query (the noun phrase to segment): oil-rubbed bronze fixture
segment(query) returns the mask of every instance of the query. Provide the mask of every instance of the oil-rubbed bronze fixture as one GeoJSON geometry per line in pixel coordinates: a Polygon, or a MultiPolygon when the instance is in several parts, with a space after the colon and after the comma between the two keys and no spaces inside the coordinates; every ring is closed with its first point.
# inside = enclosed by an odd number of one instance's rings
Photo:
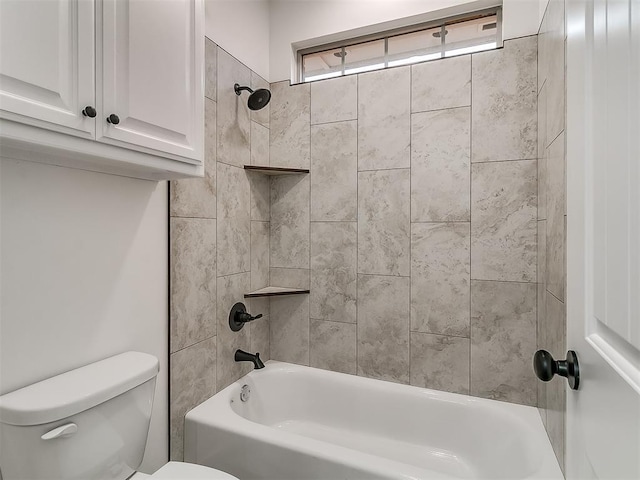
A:
{"type": "Polygon", "coordinates": [[[560,360],[556,361],[550,353],[544,350],[538,350],[535,354],[533,360],[534,371],[539,379],[545,382],[550,381],[556,374],[567,378],[570,388],[576,391],[579,387],[580,373],[577,355],[573,350],[568,350],[566,360],[560,360]]]}
{"type": "Polygon", "coordinates": [[[254,316],[250,315],[246,310],[245,304],[238,302],[232,308],[229,315],[229,325],[232,331],[238,331],[242,329],[245,323],[253,321],[262,317],[264,315],[260,314],[254,316]]]}
{"type": "Polygon", "coordinates": [[[271,92],[267,89],[260,89],[254,90],[247,86],[240,86],[237,82],[234,86],[234,90],[236,95],[240,96],[242,91],[245,90],[250,92],[250,95],[248,99],[248,105],[249,109],[254,110],[259,110],[265,107],[269,103],[271,96],[271,92]]]}

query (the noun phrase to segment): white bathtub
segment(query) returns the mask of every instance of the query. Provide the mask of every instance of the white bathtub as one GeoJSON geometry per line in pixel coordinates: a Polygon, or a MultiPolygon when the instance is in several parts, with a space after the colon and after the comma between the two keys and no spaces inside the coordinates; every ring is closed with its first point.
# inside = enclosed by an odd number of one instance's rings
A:
{"type": "Polygon", "coordinates": [[[253,371],[189,412],[185,424],[185,460],[225,470],[243,480],[262,479],[529,479],[563,479],[538,413],[535,408],[380,381],[279,362],[269,361],[265,369],[253,371]],[[249,401],[241,402],[240,391],[247,384],[251,391],[249,401]]]}

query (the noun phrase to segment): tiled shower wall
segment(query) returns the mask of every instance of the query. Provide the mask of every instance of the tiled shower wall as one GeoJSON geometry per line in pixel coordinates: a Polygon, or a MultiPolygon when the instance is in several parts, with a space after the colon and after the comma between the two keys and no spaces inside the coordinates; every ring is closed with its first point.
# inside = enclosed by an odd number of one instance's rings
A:
{"type": "Polygon", "coordinates": [[[310,287],[311,294],[271,299],[270,352],[275,359],[380,379],[531,405],[537,405],[537,382],[530,363],[536,347],[537,183],[537,36],[505,41],[503,49],[295,86],[283,82],[271,84],[270,164],[311,169],[309,175],[274,177],[271,183],[270,284],[279,286],[310,287]]]}
{"type": "Polygon", "coordinates": [[[243,164],[269,164],[269,107],[253,113],[247,107],[247,92],[239,97],[234,93],[233,84],[249,85],[255,88],[268,88],[268,83],[208,39],[206,44],[205,117],[205,178],[175,181],[170,183],[170,289],[170,455],[172,460],[181,460],[183,456],[183,426],[185,413],[249,371],[250,365],[234,363],[233,354],[236,348],[260,352],[263,359],[269,359],[269,301],[245,301],[250,312],[261,312],[266,316],[235,333],[228,327],[228,313],[235,302],[243,301],[244,292],[268,286],[269,266],[269,180],[264,176],[246,173],[243,164]]]}
{"type": "MultiPolygon", "coordinates": [[[[566,358],[566,308],[565,304],[566,264],[566,206],[565,92],[565,0],[550,0],[544,16],[539,36],[539,62],[538,79],[539,163],[538,258],[538,348],[548,350],[556,358],[566,358]]],[[[555,377],[550,383],[538,382],[538,406],[559,463],[564,471],[566,395],[566,380],[555,377]]]]}

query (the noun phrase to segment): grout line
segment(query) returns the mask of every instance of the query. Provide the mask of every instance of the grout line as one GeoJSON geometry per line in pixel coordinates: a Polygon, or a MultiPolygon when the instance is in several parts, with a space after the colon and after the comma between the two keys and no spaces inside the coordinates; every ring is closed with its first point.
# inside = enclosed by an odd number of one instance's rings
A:
{"type": "Polygon", "coordinates": [[[332,121],[320,122],[313,123],[309,126],[313,127],[316,126],[328,125],[344,123],[352,122],[357,121],[357,118],[349,118],[351,119],[336,120],[332,121]]]}
{"type": "Polygon", "coordinates": [[[192,347],[200,344],[204,342],[212,339],[217,337],[217,333],[213,335],[209,336],[194,343],[185,346],[173,352],[169,352],[169,356],[171,356],[175,354],[183,351],[192,347]]]}
{"type": "Polygon", "coordinates": [[[356,272],[357,275],[362,276],[370,276],[381,277],[400,278],[412,278],[409,276],[392,275],[388,274],[362,273],[356,272]]]}
{"type": "Polygon", "coordinates": [[[405,170],[410,170],[410,166],[404,166],[406,167],[386,168],[370,169],[358,170],[358,173],[372,172],[383,171],[405,170]]]}
{"type": "Polygon", "coordinates": [[[414,115],[427,113],[438,112],[453,110],[464,109],[470,109],[472,105],[468,104],[470,105],[462,105],[443,108],[433,109],[421,110],[413,111],[413,110],[409,113],[413,116],[414,115]]]}
{"type": "Polygon", "coordinates": [[[356,270],[356,276],[355,280],[356,284],[355,299],[355,318],[356,322],[355,341],[355,375],[358,375],[359,368],[359,332],[358,323],[359,301],[358,295],[359,285],[358,273],[359,267],[359,251],[360,247],[359,243],[360,231],[359,227],[360,223],[359,198],[359,137],[359,117],[360,109],[359,98],[360,86],[359,75],[356,75],[356,161],[356,170],[355,174],[356,180],[356,260],[355,264],[356,270]]]}
{"type": "Polygon", "coordinates": [[[537,161],[537,158],[526,158],[524,159],[515,159],[495,160],[481,161],[471,162],[472,165],[477,164],[494,164],[501,163],[516,162],[533,161],[537,161]]]}
{"type": "Polygon", "coordinates": [[[499,283],[518,284],[522,284],[526,285],[529,284],[534,285],[537,283],[535,282],[518,281],[504,280],[493,280],[483,279],[471,278],[472,283],[473,282],[486,282],[499,283]]]}
{"type": "Polygon", "coordinates": [[[446,334],[438,333],[426,332],[415,330],[410,330],[410,333],[415,333],[425,335],[437,336],[442,337],[449,337],[465,339],[469,340],[470,336],[457,335],[451,334],[446,334]]]}
{"type": "Polygon", "coordinates": [[[469,293],[469,346],[468,369],[468,394],[471,395],[471,389],[472,383],[471,379],[472,365],[472,292],[471,288],[472,266],[472,246],[473,242],[472,231],[472,209],[473,205],[472,201],[473,181],[472,177],[473,167],[473,88],[474,84],[473,79],[473,65],[474,55],[471,55],[469,66],[470,70],[469,74],[470,82],[470,97],[469,120],[469,210],[469,285],[468,289],[469,293]]]}

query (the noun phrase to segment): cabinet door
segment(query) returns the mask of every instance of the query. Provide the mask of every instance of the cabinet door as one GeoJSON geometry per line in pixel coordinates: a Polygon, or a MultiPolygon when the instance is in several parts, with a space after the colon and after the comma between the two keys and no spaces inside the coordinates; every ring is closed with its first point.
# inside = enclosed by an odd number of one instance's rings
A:
{"type": "Polygon", "coordinates": [[[95,131],[95,120],[80,113],[87,106],[95,106],[94,0],[0,0],[0,117],[46,128],[92,138],[95,131]]]}
{"type": "Polygon", "coordinates": [[[102,0],[98,19],[101,26],[98,65],[98,102],[102,116],[99,120],[97,137],[100,141],[156,151],[198,161],[203,159],[204,100],[203,83],[203,55],[204,35],[202,27],[203,11],[201,0],[102,0]],[[107,122],[106,118],[112,114],[118,117],[117,124],[107,122]]]}

